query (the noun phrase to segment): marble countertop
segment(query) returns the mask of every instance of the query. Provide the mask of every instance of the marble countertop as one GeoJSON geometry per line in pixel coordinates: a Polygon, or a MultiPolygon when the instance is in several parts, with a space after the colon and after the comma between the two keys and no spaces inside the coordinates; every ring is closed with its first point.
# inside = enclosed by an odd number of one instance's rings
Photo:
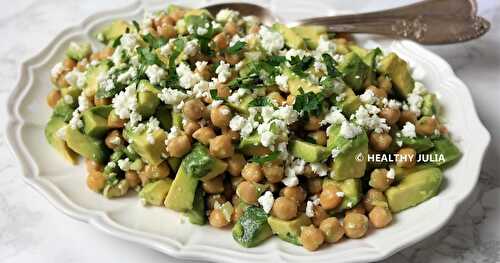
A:
{"type": "MultiPolygon", "coordinates": [[[[500,262],[500,168],[500,121],[498,116],[500,93],[500,2],[491,0],[479,0],[479,13],[492,22],[492,30],[481,39],[467,43],[429,48],[449,62],[459,77],[469,86],[480,117],[492,136],[492,142],[484,160],[478,185],[466,202],[462,204],[448,224],[437,233],[389,258],[386,262],[500,262]]],[[[183,262],[139,245],[111,237],[87,224],[74,220],[61,213],[39,194],[23,182],[14,158],[9,152],[3,134],[5,127],[5,106],[0,106],[0,257],[4,263],[25,262],[117,262],[128,263],[150,261],[183,262]]],[[[110,0],[75,1],[57,0],[18,0],[9,2],[8,8],[4,7],[0,12],[0,61],[0,105],[5,105],[9,93],[16,81],[20,62],[32,56],[48,44],[53,36],[69,25],[76,24],[97,10],[109,9],[127,5],[131,0],[114,1],[110,0]]],[[[394,6],[396,1],[387,0],[371,1],[363,0],[362,11],[394,6]]],[[[328,0],[342,11],[346,4],[340,0],[328,0]]],[[[398,4],[414,1],[397,1],[398,4]]]]}

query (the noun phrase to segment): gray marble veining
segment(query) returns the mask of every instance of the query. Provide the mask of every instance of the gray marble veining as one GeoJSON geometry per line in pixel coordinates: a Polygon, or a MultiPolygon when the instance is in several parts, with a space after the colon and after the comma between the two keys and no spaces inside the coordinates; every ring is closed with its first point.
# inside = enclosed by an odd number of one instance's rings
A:
{"type": "MultiPolygon", "coordinates": [[[[500,2],[491,0],[479,0],[479,12],[493,23],[491,32],[481,39],[468,43],[430,48],[448,61],[461,79],[469,86],[480,117],[492,135],[492,142],[484,160],[478,185],[466,202],[462,204],[448,224],[435,234],[387,259],[387,262],[468,262],[480,263],[500,262],[500,133],[500,122],[498,117],[500,92],[500,2]]],[[[75,221],[60,213],[42,197],[22,181],[13,157],[8,151],[3,132],[6,112],[4,106],[0,108],[0,262],[117,262],[142,262],[146,261],[182,262],[142,246],[111,237],[86,224],[75,221]]],[[[32,0],[10,1],[9,8],[3,8],[0,12],[0,35],[4,37],[0,43],[0,104],[5,105],[8,93],[13,87],[17,78],[20,62],[38,52],[64,27],[79,22],[97,10],[109,9],[128,4],[130,0],[122,1],[102,0],[98,1],[32,0]]],[[[371,10],[395,5],[392,0],[362,2],[361,11],[371,10]]],[[[341,7],[346,5],[339,0],[328,0],[341,7]]],[[[404,3],[413,1],[398,1],[404,3]]]]}

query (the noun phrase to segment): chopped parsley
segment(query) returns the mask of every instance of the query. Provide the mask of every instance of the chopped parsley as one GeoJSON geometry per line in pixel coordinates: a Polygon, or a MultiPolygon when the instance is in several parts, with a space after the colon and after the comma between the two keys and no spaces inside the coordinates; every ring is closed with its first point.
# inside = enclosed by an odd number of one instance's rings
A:
{"type": "Polygon", "coordinates": [[[279,157],[280,153],[279,151],[275,151],[270,154],[262,156],[255,156],[250,159],[250,162],[254,162],[259,164],[263,164],[267,162],[270,162],[275,160],[279,157]]]}
{"type": "Polygon", "coordinates": [[[251,107],[258,107],[269,106],[273,106],[272,102],[271,101],[268,97],[260,96],[251,101],[248,106],[251,107]]]}
{"type": "Polygon", "coordinates": [[[320,115],[323,108],[323,102],[325,98],[322,93],[318,93],[310,92],[305,93],[301,87],[300,90],[301,94],[296,97],[295,102],[293,106],[293,109],[301,113],[303,113],[306,118],[311,115],[317,116],[320,115]]]}
{"type": "Polygon", "coordinates": [[[237,41],[237,42],[225,50],[229,54],[236,54],[242,50],[246,45],[246,42],[241,41],[237,41]]]}

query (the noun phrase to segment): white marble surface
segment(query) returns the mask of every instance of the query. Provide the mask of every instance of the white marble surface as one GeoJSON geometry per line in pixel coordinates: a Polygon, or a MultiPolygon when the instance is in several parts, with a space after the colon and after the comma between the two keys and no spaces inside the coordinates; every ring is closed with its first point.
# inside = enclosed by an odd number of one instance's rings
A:
{"type": "MultiPolygon", "coordinates": [[[[126,5],[130,0],[113,1],[109,0],[78,1],[56,0],[12,0],[0,10],[0,99],[0,166],[0,261],[5,263],[22,262],[120,262],[142,262],[146,261],[183,262],[138,245],[111,237],[87,224],[76,221],[59,212],[37,193],[22,181],[13,156],[8,151],[4,135],[5,103],[9,92],[16,82],[20,62],[34,55],[48,43],[52,37],[66,26],[76,24],[97,10],[108,9],[126,5]]],[[[389,258],[386,262],[500,262],[500,144],[500,120],[498,116],[500,94],[500,2],[496,0],[479,0],[479,12],[493,23],[492,30],[483,38],[469,43],[429,48],[448,61],[462,80],[470,87],[480,117],[492,135],[492,142],[484,160],[478,185],[473,193],[444,228],[425,240],[389,258]]],[[[359,2],[363,11],[404,4],[412,1],[381,1],[353,0],[348,3],[359,2]]],[[[341,10],[352,8],[341,0],[329,0],[341,10]]]]}

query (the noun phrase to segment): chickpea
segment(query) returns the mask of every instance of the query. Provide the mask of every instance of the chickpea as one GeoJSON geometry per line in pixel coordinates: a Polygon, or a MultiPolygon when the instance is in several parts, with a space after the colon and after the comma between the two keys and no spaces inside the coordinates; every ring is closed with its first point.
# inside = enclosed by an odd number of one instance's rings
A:
{"type": "Polygon", "coordinates": [[[86,159],[85,162],[86,169],[89,174],[91,173],[98,172],[102,172],[104,168],[102,165],[95,161],[90,159],[86,159]]]}
{"type": "Polygon", "coordinates": [[[157,30],[158,35],[167,38],[173,38],[177,36],[177,32],[174,26],[172,25],[167,24],[163,24],[158,27],[157,26],[156,32],[157,30]]]}
{"type": "Polygon", "coordinates": [[[186,135],[191,136],[199,129],[201,128],[201,126],[198,122],[194,121],[187,121],[184,126],[183,129],[186,135]]]}
{"type": "Polygon", "coordinates": [[[159,27],[157,26],[166,25],[174,25],[175,23],[174,19],[171,17],[167,15],[162,15],[158,17],[157,17],[153,20],[154,26],[159,27]]]}
{"type": "Polygon", "coordinates": [[[313,138],[316,143],[317,144],[325,146],[327,142],[327,137],[326,132],[322,130],[319,130],[308,134],[309,137],[313,138]]]}
{"type": "Polygon", "coordinates": [[[314,131],[319,130],[321,126],[320,121],[321,123],[321,119],[319,117],[315,116],[310,116],[308,121],[307,122],[304,127],[305,130],[310,131],[314,131]]]}
{"type": "Polygon", "coordinates": [[[139,177],[137,172],[132,170],[128,170],[130,171],[125,172],[125,179],[126,179],[128,183],[131,188],[135,188],[137,186],[141,183],[141,181],[139,177]]]}
{"type": "Polygon", "coordinates": [[[232,36],[238,33],[238,27],[235,22],[231,21],[228,21],[224,26],[224,32],[231,36],[232,36]]]}
{"type": "Polygon", "coordinates": [[[282,97],[280,93],[276,91],[274,91],[267,94],[267,97],[277,105],[280,106],[286,103],[286,100],[282,97]]]}
{"type": "Polygon", "coordinates": [[[211,73],[208,67],[206,66],[204,67],[198,68],[198,66],[195,70],[195,74],[196,73],[202,77],[203,79],[207,81],[210,80],[211,76],[211,73]]]}
{"type": "Polygon", "coordinates": [[[213,40],[215,44],[215,49],[220,51],[228,47],[229,43],[228,44],[228,40],[225,34],[226,33],[218,33],[213,39],[213,40]]]}
{"type": "Polygon", "coordinates": [[[385,98],[387,97],[387,93],[384,89],[376,87],[377,86],[370,85],[367,89],[373,92],[374,95],[379,98],[385,98]]]}
{"type": "Polygon", "coordinates": [[[203,112],[206,108],[204,104],[198,99],[192,99],[184,103],[183,110],[183,112],[185,116],[191,120],[196,121],[202,118],[203,116],[203,112]]]}
{"type": "Polygon", "coordinates": [[[115,129],[119,129],[124,127],[125,125],[125,121],[121,119],[112,111],[109,115],[108,118],[107,122],[108,128],[115,129]]]}
{"type": "Polygon", "coordinates": [[[389,108],[391,107],[386,107],[382,109],[379,114],[380,117],[386,119],[386,123],[389,125],[393,125],[397,123],[400,117],[401,113],[399,109],[389,108]]]}
{"type": "Polygon", "coordinates": [[[321,222],[329,217],[328,213],[326,211],[323,207],[319,206],[314,206],[313,210],[314,214],[315,215],[311,218],[314,225],[318,227],[320,226],[321,222]]]}
{"type": "Polygon", "coordinates": [[[307,178],[307,186],[308,192],[314,195],[316,194],[320,194],[322,190],[322,179],[318,177],[314,177],[310,178],[307,178]]]}
{"type": "Polygon", "coordinates": [[[375,206],[387,205],[387,200],[384,194],[380,191],[372,188],[373,189],[368,190],[363,200],[363,204],[365,208],[368,212],[372,210],[375,206]]]}
{"type": "Polygon", "coordinates": [[[232,145],[232,141],[230,136],[226,135],[220,135],[210,140],[210,144],[209,148],[210,154],[217,158],[223,159],[232,156],[234,153],[234,146],[232,145]]]}
{"type": "Polygon", "coordinates": [[[171,157],[182,157],[189,152],[192,146],[191,143],[190,139],[187,135],[183,134],[183,135],[178,136],[170,140],[166,148],[167,152],[169,153],[171,157]]]}
{"type": "Polygon", "coordinates": [[[281,181],[284,175],[284,168],[282,165],[275,163],[266,163],[266,164],[262,166],[262,171],[264,175],[269,183],[277,183],[281,181]]]}
{"type": "Polygon", "coordinates": [[[242,177],[251,182],[256,182],[256,183],[260,182],[263,178],[263,172],[261,166],[257,163],[247,163],[243,168],[241,172],[242,177]]]}
{"type": "Polygon", "coordinates": [[[66,71],[64,72],[57,77],[56,81],[56,85],[61,88],[68,87],[69,85],[65,78],[65,77],[67,73],[66,71]]]}
{"type": "Polygon", "coordinates": [[[216,209],[212,210],[209,216],[209,224],[217,228],[221,228],[227,226],[230,222],[230,221],[226,219],[226,218],[221,210],[222,209],[216,209]]]}
{"type": "Polygon", "coordinates": [[[357,205],[350,209],[345,211],[345,215],[350,214],[348,213],[353,213],[364,214],[362,215],[366,214],[366,211],[363,205],[364,204],[358,203],[357,205]]]}
{"type": "Polygon", "coordinates": [[[224,56],[224,60],[228,63],[232,65],[235,65],[241,61],[242,57],[240,54],[230,54],[226,53],[224,56]]]}
{"type": "Polygon", "coordinates": [[[286,104],[290,106],[293,106],[295,102],[295,96],[291,94],[289,94],[286,99],[286,104]]]}
{"type": "Polygon", "coordinates": [[[302,227],[300,238],[301,244],[302,242],[303,247],[310,251],[314,251],[318,249],[324,242],[325,238],[323,232],[317,228],[313,225],[311,225],[306,227],[302,227]]]}
{"type": "Polygon", "coordinates": [[[241,176],[241,173],[243,169],[246,164],[246,161],[243,155],[238,153],[233,155],[227,160],[228,165],[227,170],[232,176],[241,176]]]}
{"type": "Polygon", "coordinates": [[[237,187],[241,182],[245,181],[243,177],[239,176],[234,176],[230,177],[231,184],[233,188],[237,188],[237,187]]]}
{"type": "Polygon", "coordinates": [[[257,194],[257,190],[254,184],[251,183],[247,181],[242,181],[237,187],[236,193],[240,198],[240,199],[246,203],[251,204],[252,204],[256,203],[258,198],[257,194]]]}
{"type": "Polygon", "coordinates": [[[112,101],[111,100],[110,98],[100,98],[94,97],[94,104],[97,106],[110,105],[112,101]]]}
{"type": "Polygon", "coordinates": [[[330,184],[324,186],[320,195],[320,203],[323,208],[327,210],[329,210],[335,208],[339,205],[340,205],[343,199],[344,198],[340,196],[336,193],[342,192],[340,188],[334,185],[330,184]]]}
{"type": "Polygon", "coordinates": [[[231,111],[229,107],[224,105],[222,105],[212,109],[210,113],[210,118],[213,125],[219,128],[224,128],[228,127],[232,117],[232,115],[231,111]]]}
{"type": "Polygon", "coordinates": [[[112,131],[108,133],[105,139],[105,144],[109,149],[113,149],[113,150],[123,145],[124,143],[124,141],[119,130],[112,130],[112,131]]]}
{"type": "Polygon", "coordinates": [[[354,238],[355,239],[360,238],[365,235],[368,229],[368,219],[365,215],[357,213],[348,213],[344,218],[344,222],[343,222],[345,234],[350,238],[354,238]]]}
{"type": "Polygon", "coordinates": [[[222,176],[218,176],[212,179],[207,181],[203,181],[202,186],[204,191],[210,194],[215,194],[222,193],[224,190],[223,180],[223,176],[221,175],[222,176]]]}
{"type": "Polygon", "coordinates": [[[259,32],[260,30],[260,26],[256,25],[254,25],[249,29],[249,33],[253,33],[254,34],[259,32]]]}
{"type": "Polygon", "coordinates": [[[218,194],[214,194],[212,195],[208,195],[206,202],[207,210],[213,210],[216,202],[219,204],[223,204],[226,202],[226,198],[222,195],[218,194]]]}
{"type": "Polygon", "coordinates": [[[280,195],[293,201],[299,206],[304,203],[305,200],[307,196],[307,194],[304,189],[300,186],[289,186],[281,189],[280,194],[280,195]]]}
{"type": "Polygon", "coordinates": [[[438,124],[437,120],[433,117],[422,117],[421,119],[417,121],[415,125],[415,129],[417,134],[426,136],[430,136],[434,134],[434,132],[438,126],[438,124]]]}
{"type": "Polygon", "coordinates": [[[272,215],[278,217],[279,219],[286,220],[290,220],[296,217],[297,215],[297,205],[294,200],[284,197],[278,197],[275,201],[274,203],[271,211],[272,215]]]}
{"type": "Polygon", "coordinates": [[[331,217],[322,221],[319,227],[319,228],[323,233],[325,237],[326,242],[331,243],[335,243],[339,241],[343,236],[345,232],[339,220],[335,217],[331,217]]]}
{"type": "Polygon", "coordinates": [[[60,91],[56,89],[52,89],[49,93],[46,99],[49,106],[49,107],[54,108],[59,100],[60,100],[62,96],[60,91]]]}
{"type": "Polygon", "coordinates": [[[415,113],[410,111],[402,111],[398,122],[400,125],[404,125],[407,122],[416,123],[417,119],[417,117],[415,113]]]}
{"type": "Polygon", "coordinates": [[[308,164],[307,163],[304,167],[303,175],[308,178],[314,177],[318,177],[318,175],[313,171],[311,166],[308,164]]]}
{"type": "Polygon", "coordinates": [[[200,142],[205,145],[208,145],[210,140],[216,137],[216,135],[213,129],[209,127],[203,127],[196,130],[196,131],[192,133],[192,137],[199,141],[200,142]]]}
{"type": "Polygon", "coordinates": [[[382,133],[372,132],[370,135],[370,144],[374,150],[379,151],[383,151],[387,149],[388,149],[392,142],[392,136],[386,133],[382,133]]]}
{"type": "Polygon", "coordinates": [[[413,148],[407,147],[403,148],[402,148],[398,151],[399,159],[397,162],[397,166],[400,167],[407,168],[411,168],[415,166],[416,164],[416,152],[413,148]]]}
{"type": "Polygon", "coordinates": [[[392,83],[389,77],[384,75],[382,75],[377,78],[378,86],[382,89],[387,93],[389,93],[391,91],[392,87],[392,83]]]}
{"type": "Polygon", "coordinates": [[[371,172],[370,178],[369,185],[374,188],[381,191],[385,191],[388,187],[389,188],[393,181],[393,179],[387,177],[388,170],[384,169],[376,169],[371,172]]]}
{"type": "Polygon", "coordinates": [[[223,135],[227,135],[230,136],[233,141],[236,141],[240,139],[240,133],[238,131],[234,131],[232,130],[228,127],[224,128],[222,128],[221,131],[223,135]]]}
{"type": "Polygon", "coordinates": [[[145,166],[141,172],[145,178],[153,179],[157,179],[164,178],[168,177],[170,173],[170,169],[167,162],[165,161],[164,161],[157,166],[150,164],[145,165],[145,166]]]}
{"type": "Polygon", "coordinates": [[[217,91],[217,96],[221,98],[226,98],[230,96],[231,94],[231,90],[227,85],[222,83],[218,83],[216,87],[217,91]]]}
{"type": "Polygon", "coordinates": [[[106,179],[102,172],[92,172],[94,173],[89,173],[86,180],[88,188],[96,192],[101,192],[103,189],[105,185],[106,179]]]}
{"type": "Polygon", "coordinates": [[[377,228],[382,228],[386,226],[391,223],[392,219],[392,215],[390,210],[386,207],[377,206],[373,208],[369,214],[369,218],[371,223],[377,228]]]}
{"type": "Polygon", "coordinates": [[[74,60],[70,58],[65,58],[63,62],[63,65],[66,70],[71,71],[77,64],[78,63],[74,60]]]}

